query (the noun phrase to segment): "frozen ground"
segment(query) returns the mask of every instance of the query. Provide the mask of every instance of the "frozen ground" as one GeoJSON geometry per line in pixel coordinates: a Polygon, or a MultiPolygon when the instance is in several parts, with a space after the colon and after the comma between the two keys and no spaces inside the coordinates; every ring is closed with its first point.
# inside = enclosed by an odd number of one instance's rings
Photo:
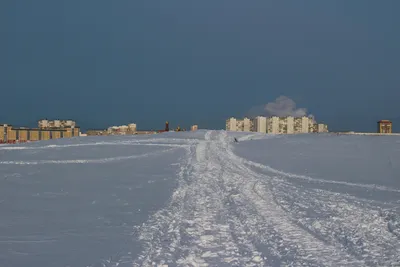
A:
{"type": "Polygon", "coordinates": [[[152,136],[114,137],[87,137],[0,147],[0,266],[150,266],[154,264],[167,264],[173,266],[391,266],[400,263],[400,137],[388,136],[352,136],[318,135],[274,136],[257,134],[229,133],[222,131],[199,131],[194,133],[166,133],[152,136]],[[232,143],[234,135],[239,139],[239,143],[232,143]]]}

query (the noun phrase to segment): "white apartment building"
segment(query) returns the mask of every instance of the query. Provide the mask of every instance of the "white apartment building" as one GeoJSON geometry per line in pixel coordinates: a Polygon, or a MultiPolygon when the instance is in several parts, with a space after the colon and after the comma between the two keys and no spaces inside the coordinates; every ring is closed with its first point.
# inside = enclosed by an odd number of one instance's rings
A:
{"type": "Polygon", "coordinates": [[[230,117],[232,118],[229,118],[226,122],[226,130],[229,131],[237,131],[237,122],[236,118],[230,117]]]}
{"type": "Polygon", "coordinates": [[[131,123],[127,125],[115,126],[108,127],[107,132],[109,134],[120,134],[118,135],[132,134],[137,133],[137,126],[135,123],[131,123]]]}
{"type": "Polygon", "coordinates": [[[272,116],[267,118],[267,133],[275,134],[279,134],[279,127],[280,121],[279,117],[275,116],[272,116]]]}
{"type": "Polygon", "coordinates": [[[243,131],[246,132],[250,132],[252,130],[253,126],[253,125],[252,121],[248,118],[244,118],[243,121],[243,131]]]}
{"type": "Polygon", "coordinates": [[[294,119],[294,132],[297,133],[309,133],[309,118],[305,116],[301,117],[298,117],[294,119]]]}
{"type": "Polygon", "coordinates": [[[132,123],[128,124],[128,130],[132,132],[136,132],[137,130],[137,125],[135,123],[132,123]]]}
{"type": "Polygon", "coordinates": [[[76,122],[72,120],[51,120],[43,119],[38,121],[38,127],[41,128],[57,128],[72,127],[70,128],[76,127],[76,122]]]}
{"type": "Polygon", "coordinates": [[[57,128],[60,128],[61,126],[61,121],[59,120],[54,120],[51,122],[50,120],[49,124],[50,122],[50,126],[57,128]]]}
{"type": "Polygon", "coordinates": [[[259,116],[253,119],[253,127],[252,131],[256,132],[265,133],[267,132],[267,118],[265,117],[259,116]]]}
{"type": "Polygon", "coordinates": [[[76,126],[76,125],[75,121],[69,120],[66,120],[61,122],[64,122],[65,126],[72,127],[76,126]]]}
{"type": "Polygon", "coordinates": [[[279,120],[279,133],[282,134],[293,134],[294,132],[294,117],[290,116],[286,116],[288,117],[280,117],[279,120]]]}
{"type": "Polygon", "coordinates": [[[252,129],[253,128],[253,124],[251,120],[247,118],[242,119],[244,120],[239,120],[235,118],[232,117],[226,121],[226,130],[229,131],[250,132],[252,129]]]}
{"type": "Polygon", "coordinates": [[[309,131],[307,132],[311,133],[315,133],[318,132],[318,128],[316,123],[311,123],[311,122],[310,120],[309,127],[309,131]]]}
{"type": "Polygon", "coordinates": [[[328,126],[325,124],[318,124],[317,126],[317,130],[319,133],[328,132],[328,126]]]}
{"type": "Polygon", "coordinates": [[[243,131],[248,132],[250,131],[255,132],[275,134],[286,134],[303,133],[324,132],[328,132],[327,125],[323,124],[319,124],[315,123],[314,119],[305,116],[301,117],[291,117],[293,116],[279,117],[275,116],[269,117],[258,116],[251,120],[247,118],[240,120],[232,117],[226,121],[226,131],[243,131]]]}
{"type": "Polygon", "coordinates": [[[51,125],[49,125],[49,121],[45,119],[41,120],[39,120],[38,123],[38,127],[41,128],[47,128],[51,125]]]}

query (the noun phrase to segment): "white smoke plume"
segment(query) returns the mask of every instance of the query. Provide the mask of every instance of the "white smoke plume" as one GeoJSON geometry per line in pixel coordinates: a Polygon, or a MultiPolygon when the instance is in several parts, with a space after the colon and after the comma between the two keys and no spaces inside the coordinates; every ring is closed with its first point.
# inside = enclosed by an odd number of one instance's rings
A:
{"type": "Polygon", "coordinates": [[[296,108],[296,103],[291,99],[285,96],[280,96],[273,102],[271,102],[265,105],[264,109],[266,114],[270,116],[278,116],[282,117],[287,116],[292,116],[297,117],[306,116],[307,112],[308,111],[304,108],[296,108]]]}
{"type": "Polygon", "coordinates": [[[297,108],[296,104],[291,98],[284,96],[280,96],[273,102],[268,103],[264,106],[253,107],[247,114],[253,117],[254,116],[277,116],[281,117],[290,116],[296,117],[307,116],[311,118],[315,121],[314,116],[311,114],[307,115],[307,108],[297,108]]]}

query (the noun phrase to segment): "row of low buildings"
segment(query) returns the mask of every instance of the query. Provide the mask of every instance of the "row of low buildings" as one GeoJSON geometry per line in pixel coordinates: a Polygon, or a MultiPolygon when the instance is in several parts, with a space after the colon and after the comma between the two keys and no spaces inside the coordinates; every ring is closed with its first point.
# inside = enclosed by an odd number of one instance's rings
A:
{"type": "Polygon", "coordinates": [[[131,124],[116,126],[111,126],[106,129],[96,130],[88,130],[87,133],[88,136],[111,135],[125,135],[144,134],[148,134],[157,133],[154,131],[138,131],[137,129],[137,125],[134,123],[129,123],[131,124]]]}
{"type": "MultiPolygon", "coordinates": [[[[162,130],[138,131],[136,123],[131,123],[127,125],[115,126],[109,127],[104,130],[88,130],[86,134],[82,134],[79,127],[75,121],[71,120],[54,120],[42,119],[37,122],[37,128],[19,127],[15,127],[9,124],[0,124],[0,143],[15,143],[33,141],[49,140],[51,139],[66,138],[79,136],[98,135],[120,135],[143,134],[154,134],[165,131],[169,131],[168,122],[166,122],[166,129],[162,130]]],[[[191,131],[196,131],[199,127],[196,125],[191,125],[191,131]]],[[[186,131],[178,126],[174,131],[186,131]]]]}
{"type": "Polygon", "coordinates": [[[277,134],[284,134],[307,133],[317,133],[328,132],[328,128],[326,124],[316,123],[314,119],[310,117],[302,116],[304,117],[291,117],[293,116],[280,117],[275,116],[267,117],[259,116],[252,119],[246,118],[242,119],[230,118],[226,121],[226,131],[232,131],[255,132],[277,134]]]}
{"type": "Polygon", "coordinates": [[[14,127],[11,125],[4,124],[0,126],[0,143],[18,143],[32,141],[37,141],[54,139],[75,137],[80,135],[79,127],[71,127],[46,129],[44,128],[34,128],[18,127],[14,127]]]}
{"type": "Polygon", "coordinates": [[[81,135],[80,128],[75,121],[71,120],[50,120],[44,119],[38,121],[37,128],[19,127],[15,127],[9,124],[0,124],[0,143],[15,143],[33,141],[47,140],[54,139],[75,137],[81,135]]]}
{"type": "MultiPolygon", "coordinates": [[[[103,130],[88,130],[87,133],[88,136],[103,135],[122,135],[143,134],[156,134],[162,132],[170,131],[168,122],[166,122],[165,129],[163,130],[137,130],[137,124],[133,123],[127,125],[115,126],[108,127],[107,129],[103,130]]],[[[192,125],[191,127],[191,131],[195,131],[198,130],[198,125],[192,125]]],[[[179,126],[174,130],[177,131],[186,131],[185,129],[181,129],[179,126]]]]}

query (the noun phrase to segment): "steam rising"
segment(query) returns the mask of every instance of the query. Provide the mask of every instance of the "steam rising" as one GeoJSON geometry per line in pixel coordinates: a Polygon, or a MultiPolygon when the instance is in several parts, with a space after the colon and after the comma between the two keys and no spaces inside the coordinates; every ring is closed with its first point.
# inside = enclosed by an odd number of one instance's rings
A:
{"type": "Polygon", "coordinates": [[[282,117],[289,116],[299,117],[308,115],[307,114],[307,110],[304,108],[296,108],[296,103],[291,99],[285,96],[280,96],[274,101],[276,102],[271,102],[265,105],[264,110],[265,110],[265,114],[271,116],[278,116],[282,117]]]}
{"type": "Polygon", "coordinates": [[[247,114],[252,117],[255,116],[277,116],[281,117],[290,116],[297,117],[306,116],[310,117],[314,120],[314,115],[307,115],[307,108],[296,108],[296,104],[293,100],[288,97],[284,96],[280,96],[273,102],[268,103],[264,106],[253,107],[247,114]]]}

